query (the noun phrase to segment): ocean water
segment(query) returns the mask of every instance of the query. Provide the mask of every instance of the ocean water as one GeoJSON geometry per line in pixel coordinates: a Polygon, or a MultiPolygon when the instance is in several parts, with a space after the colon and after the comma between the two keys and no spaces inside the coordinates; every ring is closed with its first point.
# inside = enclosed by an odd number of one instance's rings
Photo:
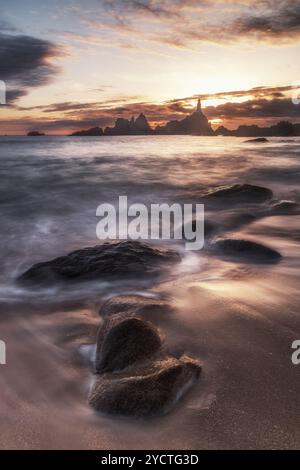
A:
{"type": "MultiPolygon", "coordinates": [[[[291,448],[299,446],[300,368],[291,363],[291,342],[300,338],[299,300],[298,295],[300,259],[300,216],[287,214],[261,218],[250,224],[228,229],[225,222],[232,208],[217,207],[207,215],[227,227],[224,235],[250,239],[269,245],[283,254],[282,262],[271,266],[226,261],[202,252],[185,253],[182,243],[161,242],[181,250],[183,262],[159,283],[143,287],[94,282],[71,288],[22,288],[15,283],[16,277],[35,263],[68,253],[72,250],[98,244],[96,207],[103,202],[117,204],[119,195],[127,195],[129,203],[186,202],[201,202],[201,195],[216,186],[243,183],[257,184],[272,189],[275,201],[290,200],[300,203],[300,138],[271,138],[267,144],[246,143],[244,138],[183,136],[93,137],[0,137],[0,205],[1,209],[0,338],[7,344],[7,365],[0,367],[1,430],[0,448],[178,448],[260,448],[269,447],[291,448]],[[139,422],[96,415],[87,405],[87,396],[92,377],[91,367],[86,358],[87,347],[94,344],[97,328],[102,322],[97,310],[104,300],[118,293],[138,293],[157,297],[167,296],[176,310],[172,318],[155,319],[170,347],[191,354],[203,363],[203,374],[197,385],[169,415],[139,422]]],[[[234,215],[243,215],[250,208],[234,207],[234,215]]]]}

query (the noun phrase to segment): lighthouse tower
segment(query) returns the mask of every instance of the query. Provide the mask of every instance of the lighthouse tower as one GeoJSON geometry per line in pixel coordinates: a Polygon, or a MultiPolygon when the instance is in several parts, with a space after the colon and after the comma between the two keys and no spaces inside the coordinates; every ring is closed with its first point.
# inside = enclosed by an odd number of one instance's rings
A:
{"type": "Polygon", "coordinates": [[[200,99],[198,99],[196,111],[199,112],[201,112],[201,103],[200,99]]]}

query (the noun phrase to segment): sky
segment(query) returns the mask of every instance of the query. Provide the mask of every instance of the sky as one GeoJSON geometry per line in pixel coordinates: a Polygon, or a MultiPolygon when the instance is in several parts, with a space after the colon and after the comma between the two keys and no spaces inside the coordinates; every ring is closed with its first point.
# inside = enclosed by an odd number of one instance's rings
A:
{"type": "Polygon", "coordinates": [[[203,110],[215,129],[221,124],[231,129],[243,124],[270,125],[281,120],[300,122],[300,106],[293,103],[292,98],[300,85],[300,0],[84,0],[43,0],[0,0],[0,79],[6,85],[6,105],[0,104],[0,134],[23,134],[30,130],[39,130],[51,134],[67,134],[75,130],[98,126],[104,127],[112,124],[117,117],[129,118],[143,112],[154,127],[171,119],[182,119],[194,109],[198,96],[202,101],[203,110]]]}

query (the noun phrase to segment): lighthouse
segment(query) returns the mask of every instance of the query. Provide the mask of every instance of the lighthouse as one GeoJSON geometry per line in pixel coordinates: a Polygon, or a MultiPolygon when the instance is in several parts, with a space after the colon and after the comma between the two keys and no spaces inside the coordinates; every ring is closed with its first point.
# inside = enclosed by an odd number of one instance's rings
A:
{"type": "Polygon", "coordinates": [[[197,102],[197,106],[196,110],[197,112],[201,112],[201,102],[199,98],[197,102]]]}

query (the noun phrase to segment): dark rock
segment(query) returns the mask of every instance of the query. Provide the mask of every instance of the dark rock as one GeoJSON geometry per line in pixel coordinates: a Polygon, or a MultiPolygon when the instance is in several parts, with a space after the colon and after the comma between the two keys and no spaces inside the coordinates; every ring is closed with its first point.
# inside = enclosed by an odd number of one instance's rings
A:
{"type": "Polygon", "coordinates": [[[160,415],[169,412],[176,403],[195,382],[199,376],[201,371],[201,367],[198,362],[185,356],[179,359],[171,357],[162,358],[150,364],[146,368],[136,369],[131,375],[117,374],[106,374],[98,376],[90,394],[89,399],[90,405],[99,412],[122,416],[143,418],[160,415]]]}
{"type": "Polygon", "coordinates": [[[77,131],[72,133],[71,136],[101,136],[103,135],[103,131],[102,128],[98,127],[94,127],[87,130],[83,130],[77,131]]]}
{"type": "Polygon", "coordinates": [[[203,135],[210,136],[215,134],[206,116],[202,113],[201,107],[200,100],[198,100],[196,111],[179,121],[177,120],[172,120],[168,122],[165,126],[157,126],[155,130],[156,134],[167,134],[179,135],[184,134],[203,135]]]}
{"type": "Polygon", "coordinates": [[[147,120],[147,119],[142,112],[135,120],[133,116],[130,120],[123,118],[118,118],[115,122],[114,127],[106,127],[104,131],[104,135],[146,135],[154,133],[147,120]]]}
{"type": "Polygon", "coordinates": [[[174,263],[180,261],[180,257],[178,253],[172,250],[165,250],[151,247],[150,245],[136,241],[124,241],[122,242],[108,243],[78,250],[67,255],[56,258],[47,262],[42,262],[34,265],[19,277],[18,281],[22,283],[46,284],[51,284],[60,281],[82,281],[94,279],[117,279],[121,277],[126,279],[137,276],[140,278],[144,277],[159,276],[163,264],[174,263]]]}
{"type": "Polygon", "coordinates": [[[108,318],[100,329],[97,340],[96,362],[95,366],[97,373],[113,372],[119,371],[151,358],[161,347],[162,343],[157,329],[151,323],[136,317],[128,317],[121,315],[115,315],[108,318]]]}
{"type": "Polygon", "coordinates": [[[152,132],[152,131],[148,122],[144,114],[142,112],[137,118],[133,124],[135,132],[138,134],[148,134],[152,132]]]}
{"type": "Polygon", "coordinates": [[[224,186],[219,188],[204,195],[204,200],[211,201],[217,201],[223,204],[230,203],[230,204],[249,203],[260,203],[272,198],[273,194],[271,190],[267,188],[259,186],[248,184],[237,184],[230,186],[224,186]]]}
{"type": "Polygon", "coordinates": [[[269,127],[260,127],[256,125],[240,125],[237,129],[233,130],[226,129],[224,126],[220,126],[215,132],[216,135],[227,135],[239,137],[261,137],[272,136],[279,137],[300,136],[300,128],[299,123],[293,124],[287,121],[281,121],[276,124],[269,127]]]}
{"type": "Polygon", "coordinates": [[[257,143],[266,143],[270,141],[266,138],[262,137],[257,137],[259,138],[249,139],[251,140],[246,140],[245,143],[252,143],[250,142],[257,143]]]}
{"type": "Polygon", "coordinates": [[[27,133],[27,136],[31,136],[29,137],[34,136],[34,137],[41,136],[45,136],[45,134],[38,131],[31,131],[27,133]]]}
{"type": "Polygon", "coordinates": [[[279,261],[281,257],[280,253],[266,246],[249,240],[237,239],[220,239],[211,244],[211,249],[213,253],[227,258],[241,260],[251,262],[271,263],[279,261]]]}
{"type": "Polygon", "coordinates": [[[143,316],[162,316],[168,314],[172,312],[172,308],[167,301],[143,296],[137,295],[120,295],[111,298],[103,304],[100,310],[100,314],[104,317],[112,316],[113,315],[123,313],[135,315],[136,314],[143,316]]]}
{"type": "Polygon", "coordinates": [[[219,126],[215,131],[215,135],[218,136],[232,136],[232,131],[228,129],[222,125],[223,126],[219,126]]]}
{"type": "Polygon", "coordinates": [[[293,201],[286,200],[282,200],[277,203],[274,204],[269,210],[270,215],[284,215],[299,214],[300,210],[300,208],[299,204],[293,201]]]}

